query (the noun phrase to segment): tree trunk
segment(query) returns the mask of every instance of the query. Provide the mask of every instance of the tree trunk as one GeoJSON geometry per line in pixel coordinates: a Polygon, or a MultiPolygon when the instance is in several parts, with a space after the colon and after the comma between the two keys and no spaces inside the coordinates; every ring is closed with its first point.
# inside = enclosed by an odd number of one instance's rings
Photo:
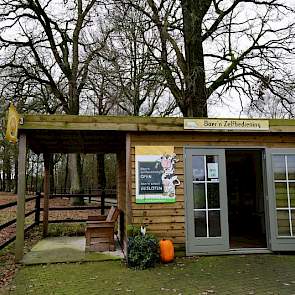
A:
{"type": "Polygon", "coordinates": [[[30,186],[30,192],[33,192],[33,186],[34,172],[34,160],[32,155],[31,162],[31,168],[30,172],[31,171],[30,186]]]}
{"type": "Polygon", "coordinates": [[[100,189],[105,189],[106,185],[105,167],[104,156],[104,154],[103,153],[99,153],[96,155],[97,161],[97,168],[98,182],[98,186],[102,188],[100,189]]]}
{"type": "Polygon", "coordinates": [[[35,187],[35,191],[36,193],[42,191],[38,189],[38,186],[39,182],[38,184],[39,176],[39,164],[40,156],[38,153],[37,157],[36,172],[35,187]]]}
{"type": "MultiPolygon", "coordinates": [[[[100,188],[102,192],[101,197],[102,200],[104,200],[105,196],[106,181],[105,170],[104,154],[100,153],[98,153],[97,155],[96,153],[97,163],[97,168],[98,184],[98,188],[100,188]]],[[[101,202],[101,204],[103,203],[105,202],[101,202]]]]}
{"type": "Polygon", "coordinates": [[[186,63],[185,86],[184,104],[183,113],[184,117],[207,117],[207,102],[208,96],[206,92],[204,58],[202,40],[202,23],[205,13],[209,7],[208,4],[209,1],[182,0],[181,3],[182,7],[185,50],[186,63]]]}
{"type": "Polygon", "coordinates": [[[53,154],[49,154],[49,169],[50,185],[50,193],[53,193],[54,191],[55,182],[54,179],[54,156],[53,154]]]}
{"type": "Polygon", "coordinates": [[[64,186],[64,193],[68,192],[67,191],[68,174],[69,166],[69,155],[66,155],[66,162],[65,171],[64,186]]]}
{"type": "Polygon", "coordinates": [[[11,164],[9,160],[9,164],[7,168],[8,168],[7,171],[7,190],[5,191],[10,192],[11,192],[11,164]]]}
{"type": "Polygon", "coordinates": [[[0,191],[3,191],[3,179],[2,181],[3,174],[3,170],[0,170],[0,191]]]}
{"type": "Polygon", "coordinates": [[[11,190],[11,163],[9,146],[5,144],[4,148],[3,167],[3,172],[4,190],[6,192],[10,192],[11,190]]]}
{"type": "Polygon", "coordinates": [[[17,194],[18,184],[18,159],[17,154],[18,156],[18,152],[17,147],[14,152],[14,165],[15,177],[14,192],[16,194],[17,194]]]}
{"type": "MultiPolygon", "coordinates": [[[[80,158],[80,154],[69,154],[69,165],[70,179],[71,183],[70,192],[74,194],[82,193],[82,181],[81,177],[82,175],[80,158]]],[[[72,204],[75,205],[83,205],[84,203],[84,199],[82,198],[72,198],[72,204]]]]}

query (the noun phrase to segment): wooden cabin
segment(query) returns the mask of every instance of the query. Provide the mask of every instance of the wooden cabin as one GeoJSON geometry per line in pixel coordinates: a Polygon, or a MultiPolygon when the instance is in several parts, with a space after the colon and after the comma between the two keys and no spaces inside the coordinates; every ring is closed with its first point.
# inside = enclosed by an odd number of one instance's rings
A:
{"type": "MultiPolygon", "coordinates": [[[[172,239],[177,250],[185,250],[186,255],[229,253],[257,253],[271,251],[295,251],[295,120],[208,119],[133,117],[46,115],[24,115],[19,126],[19,201],[23,198],[24,161],[26,146],[37,153],[93,153],[104,152],[117,154],[117,194],[118,206],[124,214],[124,220],[122,238],[126,240],[126,228],[127,224],[145,225],[148,232],[155,234],[158,238],[172,239]]],[[[20,208],[17,245],[21,249],[23,237],[21,233],[23,213],[20,208]]]]}

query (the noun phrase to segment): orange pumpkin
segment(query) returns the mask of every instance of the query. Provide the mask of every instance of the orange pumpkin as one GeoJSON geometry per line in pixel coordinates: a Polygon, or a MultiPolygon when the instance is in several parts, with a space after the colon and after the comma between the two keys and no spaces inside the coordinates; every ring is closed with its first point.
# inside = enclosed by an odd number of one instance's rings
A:
{"type": "Polygon", "coordinates": [[[164,263],[168,263],[173,261],[174,259],[174,249],[173,242],[170,240],[162,239],[159,244],[160,246],[160,260],[164,263]]]}

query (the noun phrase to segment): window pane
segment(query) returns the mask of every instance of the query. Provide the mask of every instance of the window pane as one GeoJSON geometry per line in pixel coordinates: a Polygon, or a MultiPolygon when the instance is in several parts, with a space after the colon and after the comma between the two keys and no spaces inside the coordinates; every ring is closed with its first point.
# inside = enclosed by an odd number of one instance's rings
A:
{"type": "Polygon", "coordinates": [[[196,209],[205,209],[206,207],[206,203],[205,188],[205,184],[203,183],[199,183],[197,184],[193,184],[193,189],[194,207],[196,209]]]}
{"type": "Polygon", "coordinates": [[[206,156],[206,161],[207,165],[206,170],[207,168],[207,175],[208,181],[211,181],[213,179],[217,180],[219,177],[218,157],[219,156],[206,156]]]}
{"type": "Polygon", "coordinates": [[[295,235],[295,210],[291,210],[291,214],[292,226],[292,231],[294,237],[295,235]]]}
{"type": "Polygon", "coordinates": [[[220,208],[220,207],[219,198],[220,200],[219,193],[219,183],[207,183],[207,188],[208,204],[208,208],[220,208]]]}
{"type": "Polygon", "coordinates": [[[277,217],[278,231],[278,235],[281,236],[288,236],[292,235],[290,233],[289,216],[289,212],[286,210],[277,210],[277,217]]]}
{"type": "Polygon", "coordinates": [[[204,160],[204,156],[193,156],[192,159],[193,178],[194,181],[204,181],[205,179],[205,175],[204,160]]]}
{"type": "Polygon", "coordinates": [[[287,184],[285,183],[275,183],[275,187],[276,203],[276,207],[279,208],[288,208],[288,203],[287,188],[287,184]]]}
{"type": "Polygon", "coordinates": [[[194,212],[195,224],[195,237],[207,237],[207,233],[206,218],[206,212],[204,211],[196,211],[194,212]]]}
{"type": "Polygon", "coordinates": [[[280,155],[275,155],[277,156],[273,156],[273,161],[274,179],[277,180],[285,180],[286,178],[286,172],[285,161],[285,157],[280,155]]]}
{"type": "Polygon", "coordinates": [[[291,156],[287,156],[288,173],[288,179],[291,180],[295,180],[295,156],[293,155],[291,156]]]}
{"type": "Polygon", "coordinates": [[[220,211],[215,210],[213,211],[209,211],[209,236],[212,237],[220,237],[221,235],[220,217],[220,211]]]}
{"type": "Polygon", "coordinates": [[[295,183],[289,183],[289,191],[290,199],[291,207],[294,208],[295,208],[295,183]]]}

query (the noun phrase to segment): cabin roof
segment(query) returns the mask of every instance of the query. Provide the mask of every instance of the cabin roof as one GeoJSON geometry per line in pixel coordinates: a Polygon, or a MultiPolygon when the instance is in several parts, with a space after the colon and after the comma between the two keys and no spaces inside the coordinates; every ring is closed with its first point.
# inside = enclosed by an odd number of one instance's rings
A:
{"type": "MultiPolygon", "coordinates": [[[[19,133],[26,133],[28,146],[36,153],[95,153],[99,152],[108,153],[116,153],[125,149],[126,143],[126,134],[131,132],[144,132],[148,133],[163,132],[173,133],[190,132],[236,132],[241,133],[264,132],[268,133],[273,132],[280,133],[291,132],[295,132],[295,120],[283,120],[274,119],[270,120],[262,119],[251,119],[251,121],[258,122],[268,121],[269,125],[269,130],[217,130],[213,128],[204,130],[188,130],[184,129],[184,118],[176,117],[152,117],[110,116],[86,116],[64,115],[22,115],[22,123],[19,127],[19,133]]],[[[218,120],[238,120],[236,119],[215,119],[218,120]]],[[[241,119],[245,121],[249,121],[249,119],[241,119]]]]}
{"type": "MultiPolygon", "coordinates": [[[[25,130],[87,130],[91,131],[95,130],[108,131],[162,131],[192,131],[190,130],[184,130],[184,117],[149,117],[127,116],[86,116],[64,115],[23,115],[23,123],[18,129],[25,130]]],[[[295,119],[241,119],[239,120],[263,121],[268,121],[270,127],[269,132],[295,132],[295,119]]],[[[236,118],[216,118],[216,120],[237,120],[236,118]]],[[[219,132],[221,131],[212,129],[211,131],[219,132]]]]}

